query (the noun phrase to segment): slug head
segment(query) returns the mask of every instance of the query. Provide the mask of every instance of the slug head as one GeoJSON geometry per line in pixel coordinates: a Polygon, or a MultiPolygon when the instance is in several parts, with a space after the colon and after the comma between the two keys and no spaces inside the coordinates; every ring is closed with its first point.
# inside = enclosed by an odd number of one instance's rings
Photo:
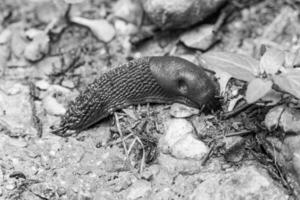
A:
{"type": "Polygon", "coordinates": [[[150,60],[150,64],[151,70],[158,83],[163,89],[169,93],[178,97],[185,97],[191,101],[199,107],[205,106],[210,109],[215,107],[216,102],[215,98],[216,88],[212,80],[208,77],[203,68],[192,63],[186,60],[176,57],[152,57],[150,60]]]}

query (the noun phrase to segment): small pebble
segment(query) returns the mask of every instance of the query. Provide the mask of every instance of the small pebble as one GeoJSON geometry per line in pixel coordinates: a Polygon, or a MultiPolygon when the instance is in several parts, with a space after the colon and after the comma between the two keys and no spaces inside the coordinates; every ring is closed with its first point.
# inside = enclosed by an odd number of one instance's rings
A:
{"type": "Polygon", "coordinates": [[[73,82],[73,81],[68,80],[64,80],[62,83],[62,87],[63,86],[67,88],[73,89],[75,86],[73,82]]]}
{"type": "Polygon", "coordinates": [[[203,142],[197,139],[195,139],[193,135],[189,134],[184,138],[179,141],[174,145],[171,148],[171,153],[174,157],[182,159],[191,159],[200,160],[208,153],[209,149],[203,142]]]}
{"type": "Polygon", "coordinates": [[[168,146],[172,146],[181,139],[185,137],[189,134],[193,134],[194,133],[194,129],[191,123],[185,119],[170,119],[165,125],[166,129],[164,137],[161,138],[166,145],[168,146]]]}
{"type": "Polygon", "coordinates": [[[15,187],[16,186],[12,183],[7,184],[5,187],[7,190],[13,190],[15,187]]]}
{"type": "Polygon", "coordinates": [[[50,85],[47,81],[43,80],[39,80],[41,81],[37,81],[35,84],[36,87],[41,90],[47,90],[48,89],[50,85]]]}
{"type": "Polygon", "coordinates": [[[51,115],[60,116],[65,114],[66,110],[62,104],[58,103],[56,99],[53,97],[49,95],[50,96],[46,96],[43,100],[43,104],[44,108],[47,112],[47,113],[51,115]]]}

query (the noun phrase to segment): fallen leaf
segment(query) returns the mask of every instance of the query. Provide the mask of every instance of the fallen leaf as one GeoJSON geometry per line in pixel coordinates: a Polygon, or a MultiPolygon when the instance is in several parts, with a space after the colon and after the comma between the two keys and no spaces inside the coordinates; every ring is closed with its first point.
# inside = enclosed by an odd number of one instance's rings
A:
{"type": "Polygon", "coordinates": [[[225,52],[211,52],[203,54],[202,54],[200,58],[200,61],[204,67],[210,69],[214,71],[221,71],[226,72],[232,76],[233,77],[240,80],[246,81],[250,81],[254,79],[256,74],[257,76],[259,72],[259,62],[256,60],[250,57],[243,55],[233,53],[225,52]]]}
{"type": "Polygon", "coordinates": [[[289,68],[293,68],[297,59],[298,56],[299,58],[299,51],[298,51],[295,53],[285,51],[284,54],[285,52],[285,56],[284,67],[289,68]]]}
{"type": "Polygon", "coordinates": [[[274,105],[278,103],[282,98],[283,94],[280,92],[274,91],[276,90],[271,89],[265,96],[261,98],[262,100],[263,101],[268,103],[264,103],[265,107],[266,105],[269,106],[274,105]]]}
{"type": "Polygon", "coordinates": [[[259,78],[255,78],[249,83],[246,92],[246,100],[249,104],[252,103],[253,103],[265,96],[272,88],[273,82],[269,80],[264,80],[259,78]]]}
{"type": "Polygon", "coordinates": [[[300,99],[300,70],[299,68],[296,68],[292,69],[287,69],[285,73],[282,73],[278,75],[274,75],[273,78],[274,83],[281,89],[285,91],[299,99],[300,99]]]}
{"type": "Polygon", "coordinates": [[[229,112],[233,110],[238,102],[242,99],[243,99],[243,96],[242,95],[238,95],[238,96],[230,100],[227,111],[229,112]]]}
{"type": "Polygon", "coordinates": [[[266,72],[268,74],[273,74],[277,73],[279,69],[283,66],[285,59],[285,55],[283,51],[276,49],[272,48],[268,48],[262,57],[260,61],[260,67],[262,71],[262,72],[266,72]]]}
{"type": "Polygon", "coordinates": [[[224,94],[225,93],[227,84],[232,77],[229,73],[224,72],[220,71],[217,71],[216,74],[216,76],[220,86],[220,94],[224,94]]]}

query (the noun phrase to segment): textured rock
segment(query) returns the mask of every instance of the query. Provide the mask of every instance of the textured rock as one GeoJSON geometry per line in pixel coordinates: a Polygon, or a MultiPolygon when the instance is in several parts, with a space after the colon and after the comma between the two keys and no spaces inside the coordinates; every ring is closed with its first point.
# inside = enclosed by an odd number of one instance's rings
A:
{"type": "Polygon", "coordinates": [[[229,173],[225,175],[213,176],[201,183],[194,192],[190,195],[189,200],[239,200],[241,199],[246,200],[250,200],[254,199],[259,200],[281,200],[288,199],[288,195],[284,192],[283,188],[280,187],[275,184],[272,178],[268,175],[266,171],[252,166],[247,166],[249,167],[244,167],[238,171],[229,173]]]}
{"type": "Polygon", "coordinates": [[[191,0],[187,1],[183,0],[174,0],[170,1],[166,0],[143,0],[143,7],[145,11],[151,20],[162,29],[173,28],[171,29],[182,28],[187,27],[201,21],[214,12],[223,4],[227,1],[225,0],[191,0]]]}
{"type": "Polygon", "coordinates": [[[165,135],[162,139],[162,142],[166,144],[167,146],[171,146],[173,145],[181,139],[185,137],[189,134],[193,134],[194,133],[194,129],[190,122],[184,119],[172,119],[168,121],[167,122],[165,126],[166,128],[165,135]]]}
{"type": "Polygon", "coordinates": [[[208,147],[201,141],[195,138],[193,125],[188,121],[184,119],[172,119],[167,122],[166,134],[160,139],[159,144],[160,147],[164,153],[171,153],[174,157],[182,159],[192,159],[201,160],[205,154],[206,155],[208,151],[208,147]]]}
{"type": "Polygon", "coordinates": [[[189,134],[184,138],[180,140],[174,145],[171,148],[171,154],[177,158],[181,158],[201,160],[207,154],[209,150],[208,148],[202,141],[195,139],[193,135],[189,134]]]}

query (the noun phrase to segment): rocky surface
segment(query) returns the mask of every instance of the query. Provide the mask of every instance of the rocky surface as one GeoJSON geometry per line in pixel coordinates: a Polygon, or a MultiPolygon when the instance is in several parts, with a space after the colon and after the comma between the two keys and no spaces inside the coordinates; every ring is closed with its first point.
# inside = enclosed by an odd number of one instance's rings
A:
{"type": "MultiPolygon", "coordinates": [[[[73,4],[69,17],[78,17],[91,20],[100,20],[99,24],[110,28],[106,29],[89,24],[82,26],[67,23],[63,17],[67,6],[63,1],[4,0],[0,2],[0,161],[0,199],[48,200],[83,199],[89,200],[116,199],[278,199],[291,199],[295,196],[290,188],[293,178],[300,180],[298,121],[298,112],[296,108],[287,109],[283,116],[281,108],[273,113],[276,107],[267,114],[265,124],[269,131],[262,134],[229,135],[253,126],[252,118],[245,114],[228,120],[220,120],[217,113],[203,113],[198,110],[177,104],[169,105],[161,105],[153,104],[132,106],[116,112],[118,119],[111,117],[77,135],[65,138],[51,134],[50,127],[57,124],[68,105],[90,82],[110,69],[130,59],[144,56],[167,55],[179,56],[199,64],[198,56],[201,50],[227,50],[256,56],[261,43],[278,44],[283,48],[295,50],[299,41],[295,35],[300,35],[296,15],[300,11],[286,1],[266,1],[236,9],[236,14],[227,21],[220,32],[221,40],[212,47],[208,41],[213,24],[209,24],[204,38],[197,35],[208,25],[198,25],[188,33],[162,32],[153,34],[153,30],[142,16],[141,5],[135,0],[101,1],[69,1],[73,4]],[[48,35],[43,39],[34,39],[36,35],[42,33],[48,35]],[[268,135],[267,140],[263,140],[263,134],[268,135]],[[290,132],[286,136],[283,130],[290,132]],[[276,159],[272,159],[272,152],[276,159]],[[141,36],[136,33],[146,34],[141,36]]],[[[223,1],[194,1],[186,2],[146,0],[142,3],[150,18],[162,29],[189,27],[215,11],[223,1]],[[187,18],[181,17],[188,13],[187,18]]],[[[231,94],[224,97],[224,103],[229,98],[231,94]]],[[[237,90],[244,90],[240,84],[237,90]]],[[[255,112],[251,117],[260,115],[255,112]]]]}

